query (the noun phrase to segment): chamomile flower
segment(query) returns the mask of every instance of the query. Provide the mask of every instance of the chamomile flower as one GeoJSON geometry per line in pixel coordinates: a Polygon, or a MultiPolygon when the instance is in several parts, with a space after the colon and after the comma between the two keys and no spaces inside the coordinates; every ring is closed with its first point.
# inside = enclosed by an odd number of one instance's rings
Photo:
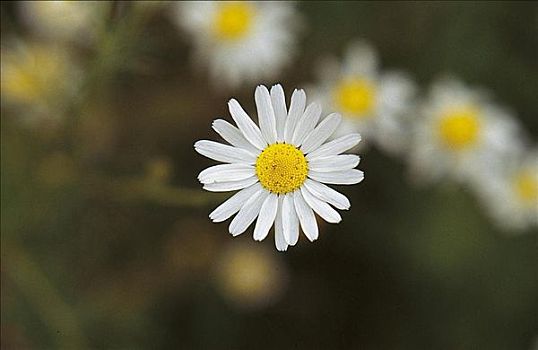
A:
{"type": "Polygon", "coordinates": [[[433,86],[428,99],[420,106],[419,115],[414,122],[413,144],[410,151],[411,165],[414,172],[418,177],[428,181],[434,181],[444,177],[450,177],[464,183],[480,181],[490,172],[501,168],[507,159],[521,147],[518,125],[508,112],[489,102],[486,95],[482,91],[470,89],[460,82],[452,79],[439,80],[433,86]]]}
{"type": "Polygon", "coordinates": [[[19,11],[23,21],[36,35],[54,40],[76,40],[81,41],[94,38],[96,28],[103,23],[107,11],[110,7],[112,3],[105,1],[23,1],[19,3],[19,11]]]}
{"type": "Polygon", "coordinates": [[[510,162],[499,171],[490,172],[477,186],[479,195],[484,205],[489,211],[491,216],[500,227],[506,230],[522,230],[534,225],[538,225],[538,148],[520,158],[517,162],[510,162]]]}
{"type": "Polygon", "coordinates": [[[256,2],[242,1],[238,2],[218,1],[195,1],[178,3],[175,19],[178,25],[190,34],[193,38],[196,51],[196,59],[209,65],[209,69],[212,77],[222,83],[223,81],[233,88],[242,83],[250,83],[274,77],[292,57],[298,20],[293,4],[285,2],[256,2]]]}
{"type": "Polygon", "coordinates": [[[405,133],[408,114],[412,106],[415,89],[413,82],[402,72],[380,72],[378,68],[378,56],[372,47],[363,42],[354,42],[348,49],[342,62],[338,62],[334,59],[327,59],[319,69],[320,84],[311,90],[322,100],[324,108],[340,113],[343,117],[343,121],[336,134],[343,134],[354,131],[359,131],[367,142],[373,141],[385,150],[393,152],[400,151],[407,138],[405,133]]]}
{"type": "Polygon", "coordinates": [[[1,95],[2,103],[16,109],[20,118],[29,124],[33,125],[40,122],[57,122],[67,99],[76,93],[81,83],[81,73],[79,68],[65,49],[58,46],[30,43],[16,42],[11,45],[2,48],[1,55],[1,95]]]}
{"type": "Polygon", "coordinates": [[[289,245],[295,245],[299,237],[299,226],[310,241],[317,240],[319,232],[314,212],[328,222],[337,224],[341,219],[339,213],[330,206],[344,210],[350,209],[350,202],[346,197],[324,184],[356,184],[364,179],[363,171],[355,169],[361,159],[356,155],[342,153],[358,144],[360,140],[360,134],[351,134],[326,142],[339,125],[341,117],[335,112],[320,121],[321,107],[317,102],[306,105],[306,96],[303,90],[294,90],[288,111],[281,85],[274,85],[269,92],[265,86],[258,86],[255,92],[255,99],[259,123],[259,128],[234,98],[228,104],[230,113],[237,127],[220,118],[213,122],[213,129],[231,145],[225,145],[217,142],[204,140],[195,143],[195,151],[209,158],[226,163],[210,167],[202,171],[198,178],[205,190],[218,192],[240,190],[211,213],[210,218],[215,222],[222,222],[237,213],[228,228],[233,237],[242,234],[257,219],[254,230],[254,239],[260,241],[266,237],[271,227],[275,225],[275,243],[278,250],[286,250],[289,245]]]}

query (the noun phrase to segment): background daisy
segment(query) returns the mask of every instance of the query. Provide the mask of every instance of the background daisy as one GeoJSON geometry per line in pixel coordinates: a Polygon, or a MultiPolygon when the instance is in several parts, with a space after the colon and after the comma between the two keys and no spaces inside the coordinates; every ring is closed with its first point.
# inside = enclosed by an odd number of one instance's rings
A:
{"type": "Polygon", "coordinates": [[[208,65],[209,71],[211,76],[219,86],[223,83],[235,87],[242,83],[251,83],[275,77],[285,65],[290,61],[294,54],[295,34],[299,20],[293,4],[286,2],[255,2],[243,1],[239,2],[195,1],[177,3],[174,19],[179,26],[190,34],[194,40],[195,51],[194,55],[197,62],[201,61],[208,65]]]}
{"type": "Polygon", "coordinates": [[[15,41],[2,48],[1,57],[1,94],[2,102],[18,111],[17,117],[30,125],[42,124],[42,122],[55,124],[62,115],[62,110],[65,106],[64,101],[74,96],[80,87],[81,79],[80,69],[76,64],[67,50],[59,46],[34,43],[24,43],[20,41],[15,41]]]}
{"type": "Polygon", "coordinates": [[[433,84],[429,95],[419,108],[414,127],[410,154],[413,173],[423,179],[431,181],[445,177],[452,178],[465,182],[480,181],[483,177],[487,177],[490,172],[499,170],[521,148],[521,136],[519,132],[519,126],[508,112],[491,103],[484,91],[470,89],[461,82],[454,79],[444,79],[433,84]]]}
{"type": "Polygon", "coordinates": [[[519,157],[516,161],[506,162],[504,167],[497,171],[492,171],[479,182],[477,182],[475,187],[484,206],[496,224],[506,230],[514,231],[527,229],[538,224],[538,150],[536,149],[519,157]]]}
{"type": "Polygon", "coordinates": [[[318,69],[319,81],[317,86],[312,87],[313,93],[322,100],[324,109],[337,111],[344,117],[337,134],[343,134],[355,131],[360,132],[366,142],[375,142],[383,149],[392,152],[401,151],[408,137],[407,130],[409,111],[412,106],[415,89],[412,81],[403,72],[380,72],[378,66],[378,59],[377,54],[371,46],[364,42],[355,42],[349,46],[342,61],[331,58],[325,60],[318,69]]]}
{"type": "Polygon", "coordinates": [[[207,157],[227,164],[213,166],[202,171],[198,177],[206,190],[218,192],[241,190],[209,214],[213,222],[221,222],[238,213],[230,224],[229,231],[234,236],[241,234],[258,218],[254,230],[254,239],[261,241],[267,236],[271,226],[275,225],[275,244],[278,250],[286,250],[289,245],[295,245],[299,237],[299,226],[310,241],[317,240],[319,232],[314,212],[330,223],[338,223],[342,218],[331,206],[346,210],[350,207],[349,199],[324,184],[355,184],[363,180],[363,172],[355,169],[360,160],[359,156],[342,153],[358,144],[360,140],[360,134],[350,134],[329,142],[327,140],[338,126],[341,118],[338,114],[332,114],[320,121],[321,107],[316,103],[306,104],[306,96],[303,90],[294,90],[288,112],[281,85],[274,85],[269,92],[263,85],[256,88],[255,97],[259,127],[252,120],[235,99],[229,100],[229,111],[238,128],[221,119],[213,121],[213,127],[230,145],[204,140],[195,143],[196,151],[207,157]]]}
{"type": "Polygon", "coordinates": [[[103,19],[113,4],[107,1],[22,1],[18,3],[19,7],[18,10],[25,25],[36,35],[47,39],[64,41],[71,40],[82,42],[95,39],[96,30],[100,28],[104,23],[103,19]]]}

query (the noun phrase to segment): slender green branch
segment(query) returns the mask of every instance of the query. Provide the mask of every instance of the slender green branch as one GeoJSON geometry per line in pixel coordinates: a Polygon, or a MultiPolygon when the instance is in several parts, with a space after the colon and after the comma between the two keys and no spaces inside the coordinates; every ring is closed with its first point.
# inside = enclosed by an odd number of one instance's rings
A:
{"type": "Polygon", "coordinates": [[[94,176],[85,180],[85,184],[89,192],[95,193],[96,189],[100,189],[102,195],[114,200],[129,201],[143,201],[168,206],[191,207],[203,207],[217,204],[225,199],[227,195],[206,192],[202,190],[187,188],[175,187],[162,182],[156,181],[146,178],[131,178],[127,177],[121,178],[113,178],[101,176],[94,176]]]}

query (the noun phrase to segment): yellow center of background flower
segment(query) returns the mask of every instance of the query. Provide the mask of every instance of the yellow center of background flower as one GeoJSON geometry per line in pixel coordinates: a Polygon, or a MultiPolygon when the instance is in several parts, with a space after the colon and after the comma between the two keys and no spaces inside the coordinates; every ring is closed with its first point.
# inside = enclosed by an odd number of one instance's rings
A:
{"type": "Polygon", "coordinates": [[[518,196],[523,202],[528,203],[538,203],[538,180],[529,173],[525,172],[516,176],[514,186],[515,184],[515,189],[518,196]]]}
{"type": "Polygon", "coordinates": [[[5,60],[2,65],[2,75],[1,84],[2,94],[11,99],[25,103],[39,103],[48,98],[62,86],[62,81],[65,77],[65,63],[56,51],[48,49],[44,47],[30,46],[24,54],[6,55],[5,60]]]}
{"type": "Polygon", "coordinates": [[[256,163],[256,173],[262,186],[270,192],[278,194],[283,194],[297,190],[305,182],[308,172],[308,166],[307,161],[303,153],[292,145],[283,143],[281,144],[274,144],[267,147],[258,157],[256,163]]]}
{"type": "Polygon", "coordinates": [[[369,114],[374,107],[376,91],[375,86],[365,79],[347,79],[338,84],[334,92],[334,98],[337,106],[345,113],[351,114],[357,117],[362,118],[370,116],[369,114]]]}
{"type": "Polygon", "coordinates": [[[251,27],[254,14],[254,10],[250,4],[242,2],[226,3],[218,3],[218,7],[214,22],[214,30],[217,37],[226,40],[235,40],[241,38],[248,32],[251,27]]]}
{"type": "Polygon", "coordinates": [[[439,135],[443,143],[448,147],[455,150],[460,150],[471,146],[477,142],[480,130],[479,115],[478,111],[475,108],[467,107],[461,109],[449,111],[442,116],[439,125],[439,135]]]}

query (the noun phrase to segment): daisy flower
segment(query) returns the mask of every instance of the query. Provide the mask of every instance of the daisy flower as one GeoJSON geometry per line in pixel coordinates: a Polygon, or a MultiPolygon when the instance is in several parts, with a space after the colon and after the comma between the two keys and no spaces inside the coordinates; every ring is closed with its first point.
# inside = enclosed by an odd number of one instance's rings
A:
{"type": "Polygon", "coordinates": [[[79,41],[93,38],[96,27],[102,24],[107,10],[111,7],[111,2],[99,1],[21,1],[19,4],[19,12],[23,21],[35,34],[49,39],[66,40],[77,40],[79,41]]]}
{"type": "Polygon", "coordinates": [[[373,141],[385,150],[393,152],[401,150],[407,138],[405,132],[408,128],[404,125],[412,105],[415,88],[413,82],[403,73],[394,71],[383,73],[379,72],[377,55],[372,47],[363,42],[354,42],[348,49],[342,62],[337,61],[333,58],[326,59],[320,67],[319,72],[319,84],[311,89],[317,97],[320,98],[325,109],[338,111],[344,118],[337,134],[343,134],[354,131],[359,131],[367,142],[373,141]]]}
{"type": "Polygon", "coordinates": [[[215,222],[222,222],[237,213],[229,227],[229,232],[234,236],[240,235],[258,218],[254,230],[254,240],[261,241],[266,237],[271,227],[275,225],[275,242],[277,249],[283,251],[297,243],[299,236],[299,225],[310,242],[318,239],[318,227],[314,212],[328,222],[337,224],[342,218],[331,206],[344,210],[350,209],[350,202],[346,197],[324,184],[355,184],[361,182],[364,176],[362,171],[355,169],[361,159],[356,155],[340,154],[360,143],[360,134],[351,134],[326,142],[339,125],[341,117],[335,112],[320,121],[321,109],[319,103],[312,103],[305,108],[306,96],[304,90],[294,90],[288,111],[286,105],[283,89],[280,85],[274,85],[269,92],[265,86],[257,86],[255,96],[259,128],[234,98],[228,104],[230,113],[237,127],[220,118],[213,122],[213,129],[231,145],[225,145],[217,142],[204,140],[195,143],[195,151],[209,158],[226,163],[205,169],[199,175],[198,179],[208,191],[240,191],[210,213],[210,218],[215,222]]]}
{"type": "Polygon", "coordinates": [[[178,3],[175,19],[178,25],[193,37],[196,51],[196,61],[202,61],[209,65],[210,73],[220,83],[224,80],[230,87],[235,87],[242,83],[254,82],[274,77],[291,58],[295,40],[295,29],[299,20],[293,4],[285,2],[262,2],[195,1],[178,3]]]}
{"type": "Polygon", "coordinates": [[[518,125],[509,113],[488,101],[484,92],[468,88],[461,82],[452,79],[439,81],[433,85],[428,99],[423,102],[418,112],[420,117],[415,119],[414,131],[410,153],[412,169],[416,175],[431,181],[446,177],[452,177],[459,181],[481,181],[490,172],[502,168],[507,160],[521,147],[518,125]]]}
{"type": "Polygon", "coordinates": [[[17,109],[19,117],[31,125],[41,122],[51,122],[55,124],[62,113],[62,109],[65,104],[65,100],[75,95],[81,85],[81,73],[80,69],[71,58],[68,51],[61,47],[32,43],[15,42],[1,49],[1,95],[2,103],[17,109]]]}
{"type": "Polygon", "coordinates": [[[513,162],[502,169],[502,171],[490,172],[477,187],[479,195],[484,205],[491,215],[501,228],[508,230],[522,230],[538,224],[538,149],[537,149],[520,158],[518,162],[513,162]]]}

